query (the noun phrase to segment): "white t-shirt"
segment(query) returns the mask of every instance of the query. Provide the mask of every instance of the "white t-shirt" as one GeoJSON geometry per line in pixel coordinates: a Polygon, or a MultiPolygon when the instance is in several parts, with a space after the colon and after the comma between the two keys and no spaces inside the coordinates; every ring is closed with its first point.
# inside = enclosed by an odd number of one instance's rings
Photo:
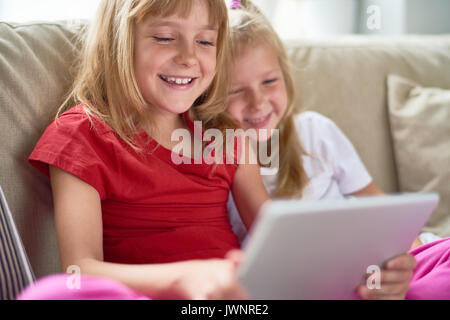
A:
{"type": "MultiPolygon", "coordinates": [[[[302,155],[303,165],[309,180],[304,190],[302,199],[314,200],[327,199],[338,199],[362,189],[372,182],[372,178],[365,167],[352,144],[344,134],[333,121],[319,113],[308,111],[295,116],[295,123],[300,140],[307,155],[302,155]]],[[[231,192],[227,204],[230,221],[234,231],[241,242],[245,239],[246,229],[237,210],[231,192]]],[[[268,175],[265,168],[261,168],[263,182],[269,194],[273,195],[276,188],[277,174],[268,175]]]]}

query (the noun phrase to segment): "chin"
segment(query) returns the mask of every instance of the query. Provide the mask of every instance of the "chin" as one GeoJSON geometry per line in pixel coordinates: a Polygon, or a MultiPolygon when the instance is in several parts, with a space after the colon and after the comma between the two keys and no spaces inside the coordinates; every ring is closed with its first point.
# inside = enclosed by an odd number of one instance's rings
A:
{"type": "Polygon", "coordinates": [[[168,104],[166,105],[171,105],[171,107],[165,109],[168,111],[175,114],[182,114],[189,110],[191,108],[192,104],[186,104],[180,105],[168,104]]]}

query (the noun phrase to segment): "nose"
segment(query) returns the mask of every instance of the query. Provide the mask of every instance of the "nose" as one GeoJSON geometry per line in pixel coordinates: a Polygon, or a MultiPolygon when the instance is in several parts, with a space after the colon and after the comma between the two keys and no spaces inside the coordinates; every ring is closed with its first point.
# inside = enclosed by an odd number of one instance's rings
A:
{"type": "Polygon", "coordinates": [[[250,96],[249,106],[251,110],[256,111],[262,110],[267,100],[264,94],[258,90],[257,91],[256,89],[251,91],[250,96]]]}
{"type": "Polygon", "coordinates": [[[180,65],[187,67],[191,67],[197,64],[197,58],[195,48],[195,46],[184,41],[185,42],[180,42],[179,49],[178,47],[178,52],[175,58],[175,62],[180,65]]]}

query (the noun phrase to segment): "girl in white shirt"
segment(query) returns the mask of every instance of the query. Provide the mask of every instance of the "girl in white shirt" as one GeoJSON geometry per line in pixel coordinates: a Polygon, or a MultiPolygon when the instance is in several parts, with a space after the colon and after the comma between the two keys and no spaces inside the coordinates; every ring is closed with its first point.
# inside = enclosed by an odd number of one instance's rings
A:
{"type": "MultiPolygon", "coordinates": [[[[315,112],[296,113],[294,106],[295,97],[294,84],[286,51],[281,41],[268,21],[250,1],[241,1],[241,5],[230,13],[231,41],[233,67],[231,74],[227,111],[243,129],[255,129],[258,133],[258,143],[270,145],[271,129],[279,129],[279,146],[272,151],[272,157],[279,156],[279,170],[274,173],[272,169],[261,167],[261,172],[266,188],[272,197],[283,197],[316,199],[333,198],[341,198],[345,196],[378,195],[384,194],[374,183],[351,143],[331,120],[315,112]]],[[[362,284],[357,289],[361,297],[371,299],[405,299],[416,262],[413,256],[405,253],[388,262],[382,272],[382,285],[380,290],[370,290],[362,284]]],[[[230,195],[229,206],[230,219],[235,231],[242,241],[250,225],[244,226],[230,195]]],[[[419,239],[412,247],[420,245],[419,239]]],[[[417,299],[419,295],[409,295],[417,299]]]]}

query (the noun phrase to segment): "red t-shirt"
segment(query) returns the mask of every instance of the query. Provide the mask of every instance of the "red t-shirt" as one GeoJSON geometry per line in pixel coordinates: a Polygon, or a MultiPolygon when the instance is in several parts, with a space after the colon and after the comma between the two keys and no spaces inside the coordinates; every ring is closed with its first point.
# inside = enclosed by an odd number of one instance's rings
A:
{"type": "MultiPolygon", "coordinates": [[[[95,131],[80,104],[63,113],[60,117],[57,124],[53,121],[46,129],[29,158],[29,163],[49,177],[49,164],[70,173],[94,187],[100,195],[102,212],[104,260],[110,262],[134,264],[172,262],[192,259],[221,258],[231,249],[240,247],[231,227],[227,215],[226,205],[236,166],[223,164],[174,164],[171,159],[172,151],[160,146],[153,140],[146,147],[146,151],[155,150],[142,156],[138,154],[131,148],[107,125],[103,121],[95,119],[95,131]]],[[[189,126],[192,127],[192,122],[186,116],[189,126]]],[[[139,136],[145,138],[146,134],[142,132],[139,136]]]]}

